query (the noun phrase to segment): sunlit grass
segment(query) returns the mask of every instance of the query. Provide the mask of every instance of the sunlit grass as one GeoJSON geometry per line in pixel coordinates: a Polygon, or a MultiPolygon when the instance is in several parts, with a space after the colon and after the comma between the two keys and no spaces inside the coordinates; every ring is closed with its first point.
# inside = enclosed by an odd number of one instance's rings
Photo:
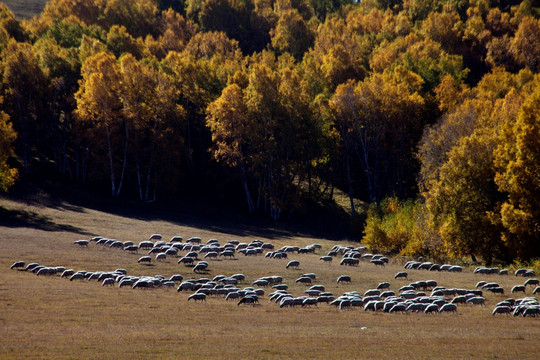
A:
{"type": "Polygon", "coordinates": [[[478,280],[498,281],[508,293],[512,286],[525,281],[514,276],[482,277],[472,274],[470,269],[458,274],[409,271],[409,280],[394,280],[393,275],[404,268],[399,260],[391,260],[389,265],[381,269],[362,261],[358,267],[341,267],[338,259],[327,265],[318,259],[336,243],[327,240],[289,235],[273,239],[253,235],[234,235],[208,230],[202,223],[194,227],[168,221],[131,218],[86,208],[75,209],[64,207],[49,208],[2,199],[0,205],[9,211],[26,211],[48,219],[42,230],[32,222],[32,227],[15,226],[0,227],[0,358],[51,359],[141,359],[145,358],[296,359],[354,359],[361,358],[394,359],[472,358],[535,359],[540,353],[540,324],[538,319],[490,315],[495,303],[511,295],[485,294],[487,307],[460,306],[457,315],[389,314],[366,312],[361,310],[341,311],[323,304],[311,309],[281,309],[265,296],[260,305],[243,307],[220,298],[210,298],[203,304],[187,301],[188,293],[179,293],[174,289],[134,290],[127,288],[106,288],[94,281],[71,281],[57,277],[38,277],[33,274],[8,268],[16,260],[90,271],[110,271],[122,266],[132,275],[171,275],[179,272],[186,278],[200,278],[188,267],[178,265],[175,258],[148,266],[137,264],[138,255],[90,244],[88,248],[79,248],[72,243],[91,234],[138,242],[155,233],[161,233],[166,241],[174,235],[199,236],[205,240],[216,238],[223,242],[232,239],[248,242],[255,238],[274,243],[277,247],[294,244],[302,246],[319,242],[323,248],[315,255],[289,255],[301,261],[300,270],[286,269],[287,260],[237,256],[237,260],[210,261],[210,271],[205,277],[245,273],[246,281],[239,286],[249,286],[258,276],[281,275],[294,295],[300,296],[308,286],[294,283],[301,273],[312,272],[317,274],[316,284],[324,284],[327,290],[337,295],[347,291],[364,292],[383,281],[390,281],[392,291],[412,281],[432,279],[445,287],[474,288],[478,280]],[[342,273],[352,276],[352,285],[338,285],[335,281],[342,273]],[[65,227],[52,225],[68,225],[76,231],[56,231],[65,227]]]}

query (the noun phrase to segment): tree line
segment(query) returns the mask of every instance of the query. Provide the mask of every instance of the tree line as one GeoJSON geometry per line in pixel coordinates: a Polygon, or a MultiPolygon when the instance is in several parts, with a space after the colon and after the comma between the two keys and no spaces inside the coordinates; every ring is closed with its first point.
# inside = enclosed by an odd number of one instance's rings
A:
{"type": "Polygon", "coordinates": [[[487,261],[535,258],[540,254],[540,183],[539,176],[540,126],[540,32],[539,9],[530,1],[466,0],[323,0],[51,0],[39,16],[19,21],[5,5],[0,5],[0,105],[0,188],[6,192],[19,175],[45,166],[76,183],[106,185],[112,197],[125,196],[151,201],[188,190],[194,185],[214,193],[232,191],[231,198],[241,197],[247,211],[280,219],[289,217],[303,204],[332,200],[334,189],[341,189],[349,196],[351,213],[357,213],[354,198],[371,203],[363,238],[371,247],[407,255],[424,255],[442,258],[469,256],[487,261]]]}

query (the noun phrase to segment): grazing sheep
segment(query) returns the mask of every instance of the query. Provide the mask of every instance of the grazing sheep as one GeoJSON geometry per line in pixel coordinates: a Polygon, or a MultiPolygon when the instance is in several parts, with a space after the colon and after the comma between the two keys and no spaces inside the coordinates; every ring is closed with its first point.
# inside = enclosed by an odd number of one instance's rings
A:
{"type": "Polygon", "coordinates": [[[264,279],[258,279],[253,282],[252,283],[253,286],[260,286],[265,287],[270,285],[269,281],[264,279]]]}
{"type": "Polygon", "coordinates": [[[537,279],[531,279],[533,278],[526,280],[526,283],[525,281],[524,286],[529,286],[527,285],[534,286],[538,286],[540,285],[540,281],[537,279]]]}
{"type": "Polygon", "coordinates": [[[87,240],[76,240],[78,241],[74,241],[74,244],[81,246],[89,247],[88,246],[89,241],[87,240]]]}
{"type": "Polygon", "coordinates": [[[29,264],[28,264],[24,270],[25,271],[32,271],[34,268],[39,266],[39,264],[37,263],[31,263],[29,264]]]}
{"type": "Polygon", "coordinates": [[[448,312],[452,312],[457,313],[457,306],[454,304],[448,303],[442,305],[439,311],[439,313],[448,312]]]}
{"type": "Polygon", "coordinates": [[[509,275],[509,273],[508,269],[502,269],[499,271],[499,275],[503,276],[504,275],[509,275]]]}
{"type": "Polygon", "coordinates": [[[379,266],[383,267],[385,266],[385,262],[383,260],[379,259],[373,259],[369,261],[371,262],[369,263],[373,263],[375,266],[379,266]]]}
{"type": "Polygon", "coordinates": [[[331,263],[333,259],[332,256],[324,256],[320,257],[320,259],[321,260],[326,263],[331,263]]]}
{"type": "Polygon", "coordinates": [[[139,243],[139,248],[142,249],[150,249],[154,247],[154,243],[150,241],[143,241],[139,243]]]}
{"type": "Polygon", "coordinates": [[[386,282],[384,282],[380,283],[377,287],[377,289],[381,290],[384,289],[389,289],[390,287],[390,283],[386,282]]]}
{"type": "Polygon", "coordinates": [[[150,265],[151,261],[151,257],[149,256],[142,256],[144,257],[140,257],[137,262],[140,263],[149,263],[150,265]]]}
{"type": "Polygon", "coordinates": [[[434,304],[431,304],[427,306],[424,311],[425,314],[434,313],[439,313],[439,309],[438,305],[434,304]]]}
{"type": "Polygon", "coordinates": [[[302,303],[302,307],[313,306],[318,307],[318,302],[317,298],[305,298],[302,303]]]}
{"type": "Polygon", "coordinates": [[[504,293],[504,289],[500,287],[490,287],[485,290],[487,290],[493,293],[505,294],[504,293]]]}
{"type": "Polygon", "coordinates": [[[182,263],[186,265],[192,265],[194,262],[194,258],[190,257],[184,257],[180,259],[179,259],[177,263],[180,264],[182,263]]]}
{"type": "Polygon", "coordinates": [[[70,276],[70,281],[77,280],[84,280],[85,276],[85,273],[77,272],[70,276]]]}
{"type": "Polygon", "coordinates": [[[206,271],[208,266],[208,263],[204,262],[200,262],[196,264],[193,269],[193,272],[198,273],[206,271]]]}
{"type": "Polygon", "coordinates": [[[167,256],[166,253],[157,253],[155,257],[156,261],[165,261],[167,256]]]}
{"type": "Polygon", "coordinates": [[[496,307],[495,307],[492,313],[493,317],[494,316],[497,314],[503,314],[510,315],[512,312],[512,308],[509,306],[498,306],[496,307]]]}
{"type": "Polygon", "coordinates": [[[10,269],[23,268],[25,267],[25,262],[23,261],[18,261],[14,263],[13,263],[10,268],[10,269]]]}
{"type": "Polygon", "coordinates": [[[462,272],[462,270],[463,270],[461,266],[454,265],[452,266],[448,269],[448,272],[462,272]]]}
{"type": "Polygon", "coordinates": [[[176,274],[172,275],[169,279],[169,281],[177,282],[179,281],[180,283],[183,279],[183,276],[179,274],[176,274]]]}
{"type": "Polygon", "coordinates": [[[201,244],[202,240],[200,237],[192,237],[188,239],[187,242],[193,244],[201,244]]]}
{"type": "Polygon", "coordinates": [[[218,255],[218,253],[214,251],[210,251],[212,252],[208,252],[204,257],[205,258],[213,259],[217,259],[218,255]]]}
{"type": "Polygon", "coordinates": [[[242,304],[250,305],[254,306],[259,303],[258,297],[255,295],[250,295],[242,298],[237,304],[237,306],[240,306],[242,304]]]}
{"type": "Polygon", "coordinates": [[[138,251],[139,247],[136,245],[131,245],[124,247],[123,251],[124,250],[125,251],[138,253],[138,251]]]}
{"type": "Polygon", "coordinates": [[[408,277],[408,273],[406,272],[399,272],[395,274],[394,279],[403,278],[407,279],[408,277]]]}
{"type": "Polygon", "coordinates": [[[107,278],[103,280],[102,285],[103,286],[113,286],[114,288],[114,282],[115,284],[114,278],[107,278]]]}
{"type": "Polygon", "coordinates": [[[485,298],[481,297],[472,297],[467,300],[466,299],[466,304],[470,304],[477,305],[485,306],[485,298]]]}
{"type": "Polygon", "coordinates": [[[311,284],[312,280],[311,277],[304,276],[297,278],[295,282],[298,283],[311,284]]]}
{"type": "Polygon", "coordinates": [[[526,286],[524,285],[518,285],[514,286],[511,290],[511,293],[521,292],[525,293],[526,286]]]}
{"type": "Polygon", "coordinates": [[[406,304],[404,303],[396,303],[390,308],[388,312],[391,313],[398,313],[396,312],[406,313],[408,308],[406,304]]]}
{"type": "Polygon", "coordinates": [[[293,260],[289,262],[286,266],[287,269],[291,267],[292,268],[298,269],[300,264],[301,263],[297,260],[293,260]]]}
{"type": "Polygon", "coordinates": [[[336,282],[339,284],[342,283],[351,283],[351,277],[347,275],[343,275],[339,276],[336,282]]]}
{"type": "Polygon", "coordinates": [[[203,301],[206,302],[207,295],[201,292],[198,292],[193,294],[188,297],[188,301],[192,299],[196,302],[198,301],[203,302],[203,301]]]}
{"type": "Polygon", "coordinates": [[[367,290],[364,294],[364,297],[377,296],[381,295],[380,294],[380,291],[377,289],[369,289],[371,290],[367,290]]]}
{"type": "Polygon", "coordinates": [[[219,256],[228,257],[230,259],[236,258],[235,257],[235,255],[234,250],[226,250],[219,254],[219,256]]]}
{"type": "Polygon", "coordinates": [[[162,239],[162,235],[160,234],[152,234],[148,239],[148,241],[155,240],[160,240],[162,239]]]}

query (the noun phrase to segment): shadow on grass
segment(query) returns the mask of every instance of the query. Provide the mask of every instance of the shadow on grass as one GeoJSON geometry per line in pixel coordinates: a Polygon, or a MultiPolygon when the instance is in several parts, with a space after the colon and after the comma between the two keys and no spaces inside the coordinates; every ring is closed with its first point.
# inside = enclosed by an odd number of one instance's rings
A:
{"type": "MultiPolygon", "coordinates": [[[[344,215],[334,212],[330,217],[328,213],[312,211],[308,214],[304,214],[291,221],[274,221],[262,216],[246,214],[238,210],[238,204],[217,204],[196,196],[157,203],[145,203],[127,199],[112,198],[72,186],[59,186],[55,184],[29,180],[21,181],[3,197],[33,205],[38,205],[56,209],[84,213],[86,208],[143,221],[161,220],[180,226],[184,226],[202,230],[227,234],[231,236],[276,239],[292,239],[299,236],[305,236],[335,240],[351,239],[347,230],[350,224],[344,215]]],[[[15,227],[27,226],[50,231],[72,231],[85,234],[82,230],[70,225],[56,224],[49,219],[38,214],[21,211],[8,211],[0,208],[0,224],[15,227]]],[[[159,232],[158,228],[148,232],[159,232]]]]}
{"type": "Polygon", "coordinates": [[[91,235],[91,234],[71,225],[63,224],[57,224],[46,217],[30,211],[12,210],[7,210],[0,206],[0,226],[10,227],[14,228],[19,227],[27,227],[47,231],[65,231],[77,233],[83,235],[91,235]]]}

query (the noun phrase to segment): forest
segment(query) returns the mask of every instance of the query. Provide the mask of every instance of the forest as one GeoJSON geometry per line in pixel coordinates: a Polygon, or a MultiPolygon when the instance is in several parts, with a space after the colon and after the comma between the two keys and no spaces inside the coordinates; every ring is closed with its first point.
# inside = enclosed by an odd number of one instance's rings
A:
{"type": "Polygon", "coordinates": [[[8,191],[19,178],[36,173],[118,196],[150,202],[197,190],[242,205],[243,211],[277,220],[293,218],[298,211],[331,204],[336,190],[348,195],[351,218],[363,223],[362,241],[370,248],[392,254],[503,263],[535,261],[540,255],[540,8],[533,1],[462,0],[50,0],[39,16],[19,20],[5,4],[0,5],[0,191],[8,191]],[[355,198],[371,205],[362,217],[355,198]]]}

